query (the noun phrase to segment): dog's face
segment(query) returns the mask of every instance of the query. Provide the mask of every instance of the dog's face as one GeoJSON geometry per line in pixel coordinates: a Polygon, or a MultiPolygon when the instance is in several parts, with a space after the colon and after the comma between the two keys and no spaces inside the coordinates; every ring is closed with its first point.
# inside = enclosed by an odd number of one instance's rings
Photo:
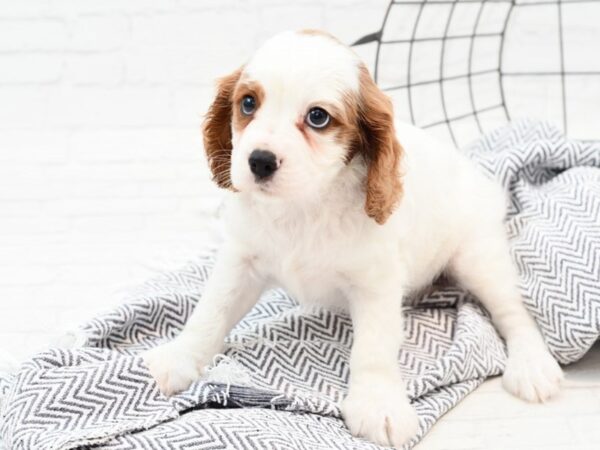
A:
{"type": "Polygon", "coordinates": [[[259,196],[285,200],[289,202],[313,201],[332,184],[343,167],[356,157],[362,157],[368,166],[368,175],[365,181],[367,214],[382,224],[391,213],[401,191],[398,169],[401,148],[395,137],[391,104],[387,98],[375,85],[363,64],[351,50],[330,36],[317,32],[288,32],[277,36],[268,41],[245,66],[220,81],[216,98],[207,114],[204,130],[205,148],[215,180],[220,186],[259,196]]]}

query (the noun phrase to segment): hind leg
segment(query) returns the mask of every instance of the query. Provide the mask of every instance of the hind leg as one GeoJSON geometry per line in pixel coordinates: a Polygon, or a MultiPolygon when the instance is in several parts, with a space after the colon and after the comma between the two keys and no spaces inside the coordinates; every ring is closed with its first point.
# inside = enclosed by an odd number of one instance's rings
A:
{"type": "Polygon", "coordinates": [[[517,284],[519,279],[510,256],[503,226],[496,226],[480,235],[469,236],[451,260],[450,269],[459,282],[479,299],[489,312],[496,328],[506,341],[508,352],[508,359],[503,379],[503,387],[514,395],[530,402],[545,401],[558,393],[563,374],[559,366],[549,352],[536,324],[524,306],[517,284]]]}

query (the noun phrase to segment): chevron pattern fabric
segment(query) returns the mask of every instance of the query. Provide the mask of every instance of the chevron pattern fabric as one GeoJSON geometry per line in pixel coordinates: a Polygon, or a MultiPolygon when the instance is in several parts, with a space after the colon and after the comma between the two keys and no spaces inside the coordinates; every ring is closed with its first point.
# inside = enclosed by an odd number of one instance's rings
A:
{"type": "Polygon", "coordinates": [[[512,254],[521,275],[521,287],[526,303],[541,329],[550,349],[559,362],[566,364],[580,359],[598,338],[600,331],[600,169],[600,143],[569,140],[557,129],[547,124],[528,121],[521,121],[485,136],[468,150],[471,157],[502,183],[511,194],[511,206],[507,224],[512,245],[512,254]]]}
{"type": "MultiPolygon", "coordinates": [[[[344,312],[301,308],[282,290],[269,291],[227,338],[224,353],[216,358],[207,376],[173,398],[163,397],[138,355],[141,351],[176,337],[199,300],[213,265],[214,252],[207,253],[178,271],[165,273],[130,292],[124,304],[82,326],[83,346],[52,349],[29,359],[17,372],[0,380],[1,413],[0,434],[8,449],[72,449],[92,446],[107,449],[254,449],[375,449],[379,447],[351,436],[340,417],[339,403],[346,393],[353,326],[344,312]]],[[[468,154],[509,190],[512,204],[507,222],[514,258],[521,275],[521,287],[528,306],[540,326],[552,353],[564,364],[580,359],[600,335],[600,143],[568,140],[548,124],[523,121],[493,132],[467,149],[468,154]]],[[[405,342],[398,359],[420,419],[420,433],[406,448],[412,447],[440,417],[488,377],[502,373],[505,361],[504,345],[491,324],[488,315],[469,294],[455,287],[446,287],[417,299],[406,299],[405,342]]]]}

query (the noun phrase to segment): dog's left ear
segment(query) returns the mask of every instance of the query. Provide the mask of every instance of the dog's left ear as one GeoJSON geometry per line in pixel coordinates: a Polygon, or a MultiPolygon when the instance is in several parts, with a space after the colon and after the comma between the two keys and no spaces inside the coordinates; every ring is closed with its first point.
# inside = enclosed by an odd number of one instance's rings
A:
{"type": "Polygon", "coordinates": [[[230,176],[232,144],[232,105],[234,89],[242,73],[242,67],[229,75],[218,80],[217,85],[217,94],[206,115],[203,126],[203,138],[205,151],[211,171],[213,175],[213,179],[219,187],[233,189],[230,176]]]}
{"type": "Polygon", "coordinates": [[[366,185],[366,199],[365,210],[368,216],[374,219],[377,223],[382,224],[389,218],[401,197],[402,192],[401,175],[399,169],[400,161],[403,150],[396,137],[393,119],[393,109],[391,101],[377,86],[365,66],[360,65],[360,85],[358,106],[359,150],[363,155],[368,166],[366,185]]]}

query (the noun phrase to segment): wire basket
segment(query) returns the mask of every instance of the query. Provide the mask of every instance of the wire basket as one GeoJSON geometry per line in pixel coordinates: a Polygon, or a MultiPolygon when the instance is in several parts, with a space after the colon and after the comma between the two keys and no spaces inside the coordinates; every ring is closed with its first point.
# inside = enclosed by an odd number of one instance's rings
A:
{"type": "Polygon", "coordinates": [[[380,30],[358,40],[354,45],[376,43],[373,75],[377,82],[394,100],[397,116],[423,128],[431,128],[460,145],[512,119],[527,117],[545,119],[562,126],[564,131],[579,138],[600,138],[600,0],[396,0],[389,3],[380,30]]]}

